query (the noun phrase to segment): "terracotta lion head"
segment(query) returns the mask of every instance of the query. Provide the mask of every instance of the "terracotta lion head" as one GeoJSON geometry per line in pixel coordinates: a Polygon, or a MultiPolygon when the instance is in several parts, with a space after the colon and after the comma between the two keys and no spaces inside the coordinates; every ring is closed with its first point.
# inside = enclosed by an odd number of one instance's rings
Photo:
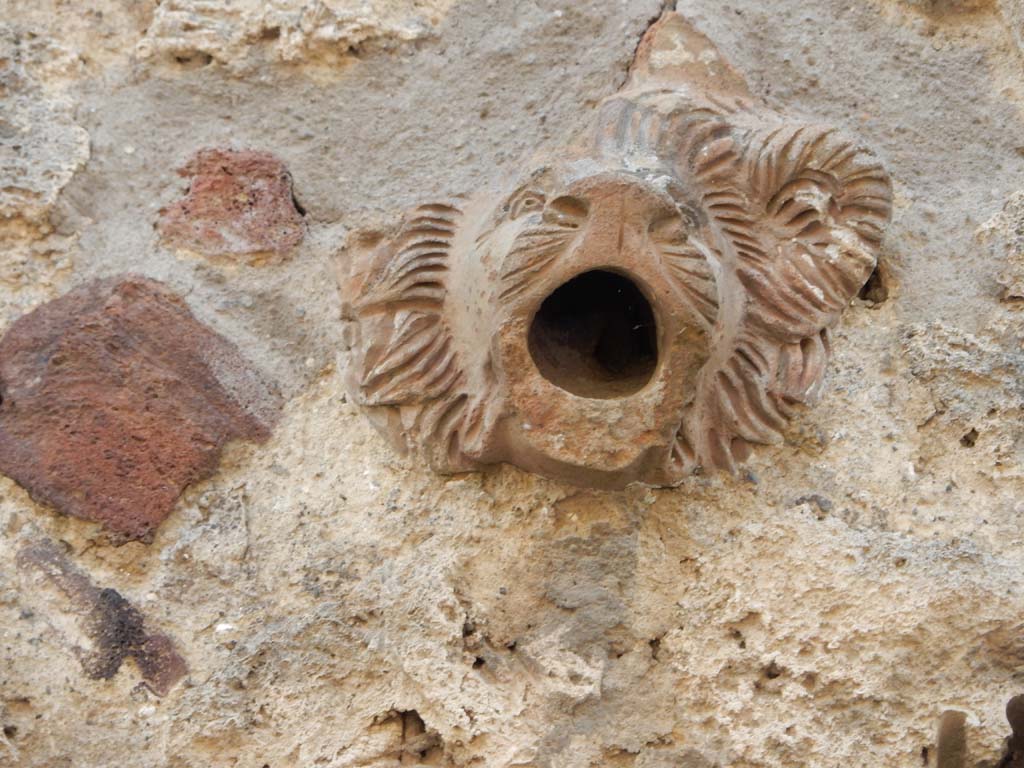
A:
{"type": "Polygon", "coordinates": [[[821,388],[829,356],[829,330],[870,275],[890,213],[892,188],[885,170],[868,150],[833,127],[789,118],[754,102],[744,82],[708,40],[675,13],[667,13],[646,33],[624,88],[600,104],[590,128],[563,150],[540,156],[518,179],[502,179],[464,199],[421,204],[390,237],[373,249],[351,248],[343,257],[342,295],[351,338],[347,375],[350,392],[399,448],[419,452],[439,471],[456,472],[501,462],[590,487],[618,487],[634,481],[668,486],[699,470],[734,469],[755,443],[776,443],[795,408],[813,402],[821,388]]]}

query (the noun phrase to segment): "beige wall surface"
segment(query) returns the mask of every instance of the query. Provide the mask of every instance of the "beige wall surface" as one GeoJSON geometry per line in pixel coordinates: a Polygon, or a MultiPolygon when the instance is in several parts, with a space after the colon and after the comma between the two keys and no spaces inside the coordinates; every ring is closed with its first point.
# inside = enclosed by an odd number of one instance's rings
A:
{"type": "Polygon", "coordinates": [[[335,272],[350,247],[390,232],[414,204],[466,195],[524,170],[536,152],[556,152],[624,82],[640,36],[671,5],[650,0],[94,0],[0,0],[0,333],[21,340],[15,320],[95,280],[132,274],[160,283],[215,340],[185,351],[207,365],[216,384],[199,385],[170,343],[161,356],[87,340],[121,321],[119,298],[60,321],[77,329],[84,362],[117,360],[101,379],[64,380],[53,396],[18,399],[24,381],[0,381],[0,456],[8,423],[28,424],[12,451],[42,437],[48,408],[84,408],[141,371],[177,398],[147,422],[153,441],[121,450],[117,473],[178,462],[168,507],[138,536],[74,516],[83,499],[60,481],[89,474],[89,452],[117,431],[97,420],[92,446],[45,459],[24,460],[21,484],[0,475],[0,765],[21,768],[382,768],[396,765],[556,768],[996,768],[1007,751],[1006,703],[1024,687],[1024,17],[1016,0],[680,0],[674,7],[714,42],[768,108],[833,123],[872,146],[893,179],[893,213],[874,280],[846,310],[832,336],[833,357],[819,404],[796,415],[779,445],[758,447],[737,474],[703,472],[676,487],[591,491],[505,466],[445,476],[392,449],[344,389],[344,329],[335,272]],[[226,430],[220,389],[260,415],[259,428],[226,430]],[[173,237],[169,218],[203,209],[210,218],[173,237]],[[216,221],[216,210],[235,210],[249,229],[216,221]]]}

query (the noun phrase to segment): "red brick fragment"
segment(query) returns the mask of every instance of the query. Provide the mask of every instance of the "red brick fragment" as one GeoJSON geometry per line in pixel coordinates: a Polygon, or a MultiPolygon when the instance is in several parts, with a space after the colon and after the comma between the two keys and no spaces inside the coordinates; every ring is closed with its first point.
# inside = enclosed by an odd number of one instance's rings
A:
{"type": "Polygon", "coordinates": [[[0,471],[18,482],[38,501],[52,505],[65,514],[102,523],[118,544],[127,540],[150,541],[157,526],[168,516],[184,487],[215,472],[224,443],[234,439],[265,440],[281,406],[277,393],[241,356],[235,347],[194,318],[183,301],[157,281],[132,276],[90,282],[16,320],[0,343],[0,471]]]}
{"type": "Polygon", "coordinates": [[[125,659],[133,659],[148,687],[162,697],[188,673],[185,661],[176,651],[174,643],[167,635],[147,631],[145,619],[139,610],[114,589],[97,587],[87,575],[70,562],[62,548],[53,540],[43,539],[26,545],[18,552],[17,563],[23,569],[31,569],[42,573],[50,583],[58,588],[71,603],[76,612],[84,614],[82,629],[92,642],[92,650],[74,649],[86,675],[94,680],[110,679],[116,675],[125,659]]]}
{"type": "Polygon", "coordinates": [[[253,262],[269,258],[282,258],[290,254],[301,242],[305,233],[305,223],[293,197],[291,176],[281,161],[270,153],[245,150],[206,149],[199,151],[178,173],[191,178],[190,188],[184,198],[161,212],[158,228],[164,240],[171,245],[211,257],[243,257],[253,262]]]}

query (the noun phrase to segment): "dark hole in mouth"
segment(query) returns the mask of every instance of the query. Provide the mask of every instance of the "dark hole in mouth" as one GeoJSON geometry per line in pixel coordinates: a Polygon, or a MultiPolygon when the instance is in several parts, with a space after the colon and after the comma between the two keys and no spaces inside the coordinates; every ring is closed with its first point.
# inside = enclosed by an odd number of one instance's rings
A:
{"type": "Polygon", "coordinates": [[[559,287],[544,300],[532,321],[528,336],[528,349],[539,371],[548,381],[569,392],[583,397],[603,399],[622,397],[642,389],[654,373],[658,360],[657,329],[652,307],[638,287],[624,275],[604,270],[595,270],[578,275],[559,287]]]}

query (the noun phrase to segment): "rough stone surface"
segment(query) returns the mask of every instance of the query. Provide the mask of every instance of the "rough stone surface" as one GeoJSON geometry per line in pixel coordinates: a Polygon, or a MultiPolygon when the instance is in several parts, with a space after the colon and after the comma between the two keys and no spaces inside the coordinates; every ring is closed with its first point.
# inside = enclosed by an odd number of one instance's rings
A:
{"type": "Polygon", "coordinates": [[[75,67],[74,56],[54,42],[29,31],[4,24],[0,26],[0,98],[4,99],[5,109],[0,115],[0,216],[0,225],[6,225],[10,219],[20,218],[35,226],[43,223],[62,189],[89,157],[88,133],[73,121],[73,104],[68,99],[47,93],[44,84],[53,82],[75,67]]]}
{"type": "Polygon", "coordinates": [[[322,69],[339,67],[357,51],[372,47],[390,47],[397,43],[413,41],[430,34],[453,0],[421,0],[411,3],[400,0],[376,0],[372,3],[347,0],[237,0],[221,4],[197,0],[162,0],[155,8],[151,25],[136,51],[142,59],[161,58],[182,64],[203,66],[214,60],[238,72],[250,71],[260,62],[300,63],[322,69]]]}
{"type": "Polygon", "coordinates": [[[1003,265],[996,278],[1001,288],[1001,298],[1008,301],[1024,301],[1024,191],[1013,194],[1001,211],[984,224],[978,231],[978,239],[981,244],[988,246],[994,263],[1003,265]]]}
{"type": "MultiPolygon", "coordinates": [[[[793,419],[782,444],[757,449],[737,476],[697,476],[670,490],[585,491],[508,468],[441,478],[417,460],[396,456],[343,392],[341,312],[331,265],[347,238],[383,239],[405,211],[423,201],[472,194],[496,176],[520,172],[537,149],[554,154],[593,119],[597,104],[620,89],[643,31],[664,9],[656,0],[504,3],[462,0],[416,41],[319,48],[311,36],[290,62],[275,53],[285,34],[212,48],[209,57],[140,52],[156,18],[182,4],[0,0],[0,18],[47,41],[30,70],[38,98],[63,100],[89,139],[89,159],[39,150],[48,168],[76,167],[37,225],[18,235],[18,274],[0,283],[0,326],[77,284],[132,271],[160,281],[186,300],[195,319],[229,341],[280,387],[288,402],[268,442],[228,444],[215,474],[186,487],[151,542],[112,547],[94,524],[46,511],[15,482],[0,477],[0,766],[38,768],[166,768],[438,765],[462,768],[936,768],[942,723],[944,758],[967,755],[967,768],[997,767],[1022,720],[1006,717],[1006,703],[1024,691],[1022,301],[1006,298],[1000,278],[1012,265],[1002,236],[985,229],[1024,187],[1022,54],[1002,1],[927,4],[890,0],[682,0],[677,7],[724,53],[768,108],[837,125],[875,150],[894,180],[894,212],[869,289],[842,314],[822,402],[793,419]],[[230,260],[176,258],[152,226],[183,194],[177,169],[203,147],[260,148],[280,158],[292,174],[308,232],[290,258],[255,268],[230,260]],[[109,680],[88,677],[73,647],[95,650],[84,614],[17,554],[42,539],[50,539],[92,584],[114,590],[144,616],[144,631],[169,635],[190,673],[158,698],[131,658],[109,680]]],[[[195,12],[237,19],[239,4],[210,0],[195,12]]],[[[376,5],[334,4],[373,19],[376,5]]],[[[408,2],[399,13],[416,18],[424,4],[408,2]]]]}
{"type": "Polygon", "coordinates": [[[1020,0],[999,0],[999,5],[1005,20],[1006,25],[1010,30],[1022,55],[1024,55],[1024,1],[1020,0]]]}
{"type": "Polygon", "coordinates": [[[199,152],[178,173],[190,180],[187,196],[162,212],[158,226],[164,240],[170,245],[211,257],[244,258],[251,262],[287,257],[301,242],[305,232],[304,222],[293,198],[291,178],[283,164],[271,154],[263,152],[207,149],[199,152]]]}
{"type": "Polygon", "coordinates": [[[35,498],[69,515],[101,523],[117,539],[151,540],[155,529],[169,514],[184,487],[213,473],[225,442],[235,439],[266,440],[275,416],[276,397],[270,387],[244,361],[235,348],[195,320],[182,300],[152,280],[132,278],[94,281],[35,310],[14,323],[0,342],[0,470],[26,488],[35,498]]]}
{"type": "Polygon", "coordinates": [[[51,216],[61,190],[89,158],[89,136],[74,119],[74,103],[65,90],[83,73],[83,67],[73,52],[45,34],[28,26],[0,22],[0,205],[0,327],[42,301],[53,297],[66,285],[77,238],[73,232],[55,232],[51,216]]]}

